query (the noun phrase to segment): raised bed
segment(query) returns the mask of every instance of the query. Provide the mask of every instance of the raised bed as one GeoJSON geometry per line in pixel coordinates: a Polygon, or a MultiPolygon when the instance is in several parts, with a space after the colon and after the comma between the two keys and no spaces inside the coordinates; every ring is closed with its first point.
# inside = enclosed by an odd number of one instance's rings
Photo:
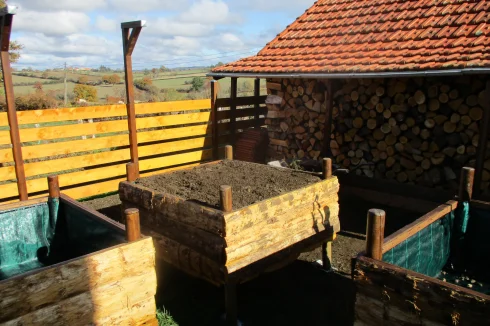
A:
{"type": "Polygon", "coordinates": [[[382,210],[373,209],[368,212],[367,241],[366,250],[353,260],[353,279],[357,286],[356,313],[356,324],[364,325],[490,325],[489,265],[490,247],[486,234],[490,226],[490,204],[471,200],[473,169],[465,168],[462,175],[460,191],[456,200],[449,200],[423,215],[419,219],[384,238],[384,225],[391,217],[382,210]]]}
{"type": "Polygon", "coordinates": [[[152,178],[138,179],[136,183],[120,182],[119,194],[124,208],[136,208],[140,210],[142,229],[155,238],[157,255],[190,275],[202,278],[216,285],[227,284],[227,293],[233,297],[234,284],[248,280],[262,272],[281,267],[297,258],[301,252],[323,244],[325,251],[329,248],[327,242],[331,242],[340,228],[338,217],[338,179],[330,174],[331,169],[327,167],[326,180],[312,174],[292,171],[253,163],[227,160],[203,165],[190,169],[158,175],[152,178]]]}
{"type": "Polygon", "coordinates": [[[156,290],[155,251],[151,237],[139,237],[138,229],[129,227],[127,233],[124,226],[109,219],[95,211],[80,204],[69,197],[59,193],[57,178],[50,178],[50,196],[1,206],[0,213],[0,325],[130,325],[157,324],[156,317],[155,296],[156,290]]]}

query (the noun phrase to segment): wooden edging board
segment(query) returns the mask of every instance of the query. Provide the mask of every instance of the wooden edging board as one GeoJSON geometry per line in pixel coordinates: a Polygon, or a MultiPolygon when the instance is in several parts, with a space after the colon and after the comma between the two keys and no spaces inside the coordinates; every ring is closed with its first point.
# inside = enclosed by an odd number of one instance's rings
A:
{"type": "Polygon", "coordinates": [[[418,232],[423,229],[427,226],[440,219],[455,209],[456,209],[458,202],[453,200],[450,200],[428,213],[424,215],[415,221],[409,224],[385,238],[383,243],[382,252],[385,253],[397,245],[418,232]]]}

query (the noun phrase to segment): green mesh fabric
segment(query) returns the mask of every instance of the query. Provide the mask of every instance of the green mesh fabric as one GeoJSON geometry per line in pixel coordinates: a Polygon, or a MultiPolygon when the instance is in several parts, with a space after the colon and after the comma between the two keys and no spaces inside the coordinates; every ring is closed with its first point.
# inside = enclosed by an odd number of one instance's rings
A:
{"type": "Polygon", "coordinates": [[[56,223],[58,215],[59,204],[59,200],[51,200],[47,203],[43,203],[26,207],[0,212],[0,280],[1,280],[32,269],[44,266],[44,264],[38,259],[40,254],[44,256],[49,254],[52,240],[54,236],[56,223]]]}
{"type": "Polygon", "coordinates": [[[452,227],[455,219],[455,213],[451,212],[442,218],[431,224],[396,246],[383,255],[383,261],[423,274],[434,277],[438,275],[447,262],[450,255],[452,227]]]}
{"type": "Polygon", "coordinates": [[[470,273],[480,280],[490,282],[490,273],[487,272],[490,268],[490,242],[488,238],[490,227],[490,210],[485,210],[480,208],[470,207],[469,212],[470,218],[468,223],[464,245],[464,250],[465,266],[470,273]]]}

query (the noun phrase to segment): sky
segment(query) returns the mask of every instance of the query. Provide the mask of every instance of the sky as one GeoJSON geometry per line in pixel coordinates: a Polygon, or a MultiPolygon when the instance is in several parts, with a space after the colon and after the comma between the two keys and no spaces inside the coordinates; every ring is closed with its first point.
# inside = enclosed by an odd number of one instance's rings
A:
{"type": "Polygon", "coordinates": [[[102,65],[115,69],[122,68],[122,47],[120,23],[125,21],[146,20],[147,26],[142,30],[133,54],[133,70],[163,66],[172,67],[207,66],[220,62],[229,62],[255,54],[313,4],[314,0],[116,0],[9,0],[7,4],[19,6],[14,18],[12,39],[20,42],[24,47],[20,61],[13,66],[17,68],[50,69],[62,67],[66,61],[68,66],[96,68],[102,65]]]}

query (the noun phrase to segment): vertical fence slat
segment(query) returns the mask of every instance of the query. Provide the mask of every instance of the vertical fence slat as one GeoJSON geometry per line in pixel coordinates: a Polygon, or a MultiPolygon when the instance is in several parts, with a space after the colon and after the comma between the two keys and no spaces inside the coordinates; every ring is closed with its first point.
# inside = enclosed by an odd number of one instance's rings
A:
{"type": "Polygon", "coordinates": [[[236,135],[236,111],[237,107],[236,103],[237,93],[237,79],[238,78],[235,77],[231,78],[231,91],[230,98],[231,102],[230,109],[230,135],[231,133],[230,141],[233,146],[235,145],[236,135]]]}
{"type": "Polygon", "coordinates": [[[217,102],[217,89],[216,85],[217,81],[212,79],[211,84],[211,111],[212,129],[213,159],[216,160],[218,159],[218,114],[217,109],[218,111],[217,102]]]}
{"type": "Polygon", "coordinates": [[[260,120],[259,122],[260,114],[259,110],[260,106],[260,79],[258,78],[257,77],[254,81],[254,89],[255,105],[254,103],[255,115],[254,117],[255,121],[255,128],[260,128],[260,120]]]}

